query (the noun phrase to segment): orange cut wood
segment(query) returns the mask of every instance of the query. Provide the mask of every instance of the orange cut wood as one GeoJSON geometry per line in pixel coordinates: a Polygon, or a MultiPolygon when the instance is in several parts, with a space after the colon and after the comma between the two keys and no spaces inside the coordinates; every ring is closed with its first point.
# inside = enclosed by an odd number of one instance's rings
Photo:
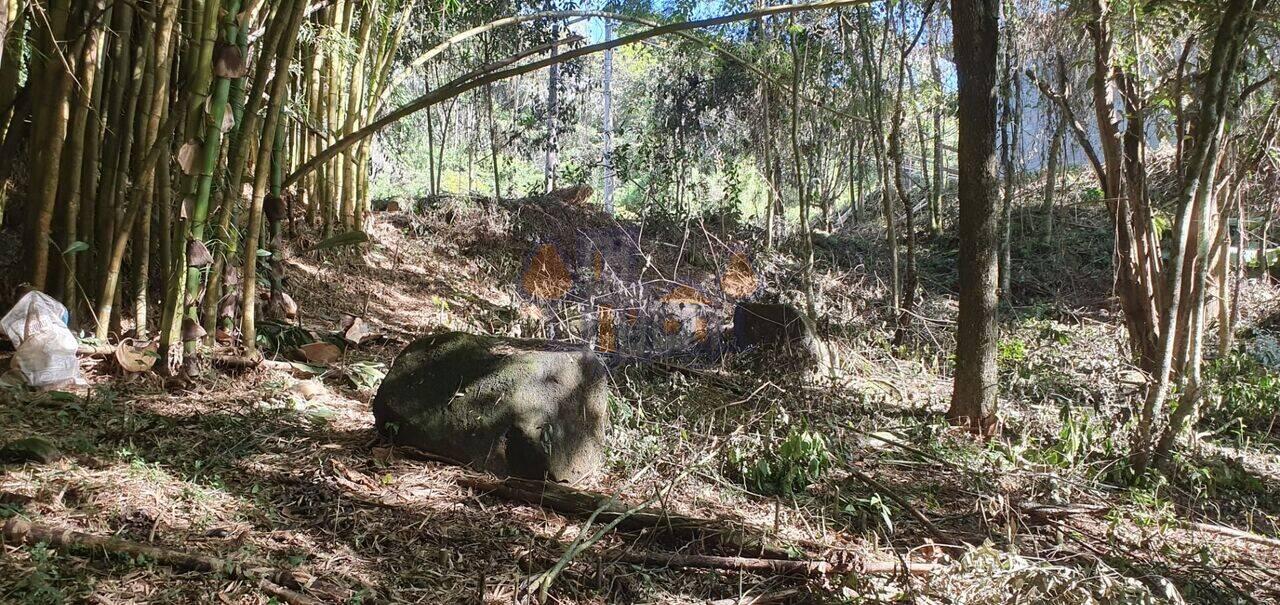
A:
{"type": "Polygon", "coordinates": [[[539,247],[523,277],[522,281],[525,291],[535,298],[546,300],[558,299],[567,294],[572,285],[572,278],[555,246],[551,244],[544,244],[539,247]]]}

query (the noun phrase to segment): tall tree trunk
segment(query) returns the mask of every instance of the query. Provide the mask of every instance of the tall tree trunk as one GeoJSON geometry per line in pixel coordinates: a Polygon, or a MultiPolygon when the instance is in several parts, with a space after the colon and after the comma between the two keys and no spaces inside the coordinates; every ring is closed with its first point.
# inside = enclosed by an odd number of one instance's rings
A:
{"type": "MultiPolygon", "coordinates": [[[[929,213],[930,217],[929,230],[936,236],[942,232],[943,196],[945,189],[945,166],[943,141],[944,111],[943,106],[944,102],[940,90],[938,96],[932,108],[933,128],[932,136],[933,148],[933,188],[930,195],[929,213]]],[[[930,49],[930,69],[935,83],[941,86],[942,78],[938,56],[940,52],[937,31],[935,27],[934,32],[934,39],[930,49]]]]}
{"type": "Polygon", "coordinates": [[[494,107],[492,95],[492,84],[485,86],[485,94],[489,132],[494,198],[496,200],[502,197],[501,177],[500,168],[500,149],[498,141],[498,134],[494,117],[494,107]]]}
{"type": "Polygon", "coordinates": [[[997,49],[999,42],[998,0],[953,0],[952,18],[958,86],[958,183],[960,248],[958,257],[959,275],[959,313],[957,329],[956,368],[952,398],[947,417],[954,423],[969,427],[974,432],[991,435],[997,428],[997,373],[995,352],[998,338],[997,317],[998,240],[997,231],[996,119],[997,49]]]}
{"type": "Polygon", "coordinates": [[[773,250],[777,217],[775,209],[779,203],[778,189],[779,185],[774,168],[776,161],[772,146],[773,141],[772,134],[770,93],[766,83],[762,80],[759,86],[759,93],[764,123],[764,127],[760,135],[762,163],[762,171],[766,185],[765,250],[773,250]]]}
{"type": "MultiPolygon", "coordinates": [[[[242,198],[245,171],[253,162],[261,134],[262,114],[260,109],[270,79],[272,63],[270,59],[276,52],[288,22],[277,15],[271,19],[259,46],[257,63],[247,94],[244,85],[247,78],[236,78],[232,81],[228,101],[235,122],[227,137],[228,143],[225,164],[228,168],[228,175],[217,213],[217,224],[214,236],[225,245],[223,252],[215,255],[201,310],[202,324],[207,339],[230,341],[234,327],[234,312],[237,307],[239,283],[232,278],[240,276],[234,263],[239,253],[239,239],[230,226],[242,198]],[[224,300],[223,283],[228,287],[224,300]]],[[[237,46],[246,53],[248,29],[240,26],[237,33],[237,46]]],[[[326,170],[317,180],[322,183],[330,172],[326,170]]],[[[329,13],[337,12],[337,8],[329,7],[329,13]]],[[[330,192],[325,188],[325,198],[329,199],[330,192]]],[[[327,211],[333,211],[330,204],[327,211]]]]}
{"type": "Polygon", "coordinates": [[[1049,241],[1053,238],[1055,205],[1054,204],[1060,154],[1061,154],[1066,130],[1067,120],[1065,116],[1055,116],[1055,124],[1047,152],[1047,160],[1044,175],[1045,182],[1043,190],[1042,211],[1044,218],[1044,240],[1049,241]]]}
{"type": "MultiPolygon", "coordinates": [[[[360,125],[360,105],[363,101],[366,86],[365,77],[365,57],[372,39],[371,34],[373,24],[377,18],[377,0],[365,0],[361,20],[361,25],[357,35],[357,50],[345,88],[348,90],[346,116],[342,131],[344,136],[356,131],[360,125]]],[[[349,152],[342,155],[344,192],[342,198],[342,216],[345,230],[357,229],[360,201],[360,196],[358,190],[357,159],[349,152]]]]}
{"type": "Polygon", "coordinates": [[[1017,77],[1014,42],[1016,34],[1014,30],[1015,12],[1011,0],[1005,0],[1003,7],[1005,26],[1005,43],[1003,47],[1003,70],[1000,87],[1001,107],[1000,120],[1001,142],[1001,160],[1003,181],[1000,226],[1000,249],[999,272],[1001,293],[1006,299],[1010,298],[1012,276],[1011,225],[1013,200],[1016,193],[1016,171],[1015,166],[1018,143],[1017,117],[1015,111],[1014,81],[1017,77]]]}
{"type": "MultiPolygon", "coordinates": [[[[210,94],[209,87],[194,91],[193,96],[208,99],[207,119],[204,100],[195,105],[196,114],[203,119],[195,123],[203,130],[199,144],[199,155],[191,190],[194,195],[186,225],[186,248],[202,246],[210,250],[206,232],[217,164],[223,152],[223,124],[227,115],[232,83],[237,78],[226,73],[214,79],[210,94]]],[[[195,325],[200,323],[200,292],[209,286],[204,283],[202,269],[203,265],[188,265],[193,261],[184,254],[181,258],[186,258],[179,270],[185,271],[185,294],[181,303],[187,323],[195,325]]],[[[198,331],[186,330],[180,352],[176,343],[166,342],[174,334],[168,329],[161,333],[168,365],[175,366],[180,358],[188,374],[193,375],[198,370],[197,349],[198,331]]],[[[240,35],[240,0],[228,0],[220,37],[225,48],[237,48],[240,35]]],[[[210,65],[201,65],[197,78],[202,78],[212,75],[210,65]]],[[[176,314],[176,308],[169,316],[176,314]]]]}
{"type": "MultiPolygon", "coordinates": [[[[547,83],[546,122],[546,130],[547,140],[545,148],[544,167],[544,190],[549,192],[556,188],[557,184],[558,156],[558,129],[559,95],[560,75],[559,64],[554,64],[549,67],[547,83]]],[[[553,46],[550,51],[553,58],[558,54],[558,46],[553,46]]],[[[558,28],[553,28],[553,36],[558,38],[559,34],[558,28]]]]}
{"type": "Polygon", "coordinates": [[[804,58],[800,55],[796,38],[798,34],[793,21],[789,35],[791,54],[793,64],[792,81],[790,136],[799,203],[800,215],[800,225],[804,239],[805,261],[803,279],[806,310],[810,319],[816,319],[815,295],[813,285],[814,254],[813,249],[812,227],[809,214],[809,190],[802,167],[803,161],[801,147],[799,141],[799,98],[804,69],[804,58]]]}
{"type": "Polygon", "coordinates": [[[95,336],[102,340],[106,339],[111,326],[110,320],[118,290],[121,264],[135,223],[148,203],[143,196],[150,191],[156,167],[161,157],[167,156],[169,139],[174,125],[172,118],[162,125],[161,120],[169,100],[169,83],[173,28],[177,10],[177,0],[162,0],[157,9],[159,17],[154,25],[155,31],[146,46],[154,55],[153,70],[155,81],[152,94],[145,101],[145,111],[140,148],[145,152],[124,209],[123,217],[116,229],[112,246],[107,257],[107,266],[98,303],[98,324],[95,336]]]}
{"type": "MultiPolygon", "coordinates": [[[[63,241],[61,246],[64,267],[62,283],[60,287],[63,302],[74,317],[78,315],[77,268],[78,254],[66,253],[79,238],[80,212],[82,205],[92,206],[92,203],[82,204],[85,166],[84,160],[97,161],[85,144],[87,139],[92,136],[89,131],[97,126],[88,120],[93,113],[92,104],[94,98],[103,29],[96,24],[89,24],[89,29],[78,64],[76,79],[80,84],[77,91],[73,116],[64,153],[61,190],[64,212],[63,241]]],[[[93,11],[105,10],[105,3],[100,0],[93,3],[93,11]]]]}

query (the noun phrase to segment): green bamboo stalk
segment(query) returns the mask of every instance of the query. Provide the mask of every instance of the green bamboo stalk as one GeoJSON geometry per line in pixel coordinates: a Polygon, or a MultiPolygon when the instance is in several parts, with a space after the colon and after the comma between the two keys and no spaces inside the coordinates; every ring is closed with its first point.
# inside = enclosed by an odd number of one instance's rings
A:
{"type": "MultiPolygon", "coordinates": [[[[252,358],[260,355],[257,349],[255,316],[256,294],[256,266],[259,234],[262,228],[263,206],[270,171],[261,169],[269,162],[274,145],[268,145],[265,139],[258,149],[253,198],[250,210],[243,256],[241,303],[242,307],[241,340],[246,356],[252,358]]],[[[267,113],[262,132],[274,140],[289,79],[288,67],[292,58],[297,32],[307,5],[306,0],[294,0],[288,27],[276,55],[275,74],[267,108],[267,113]]]]}
{"type": "MultiPolygon", "coordinates": [[[[221,152],[223,135],[222,127],[226,114],[233,78],[219,77],[214,80],[199,158],[199,171],[194,179],[194,196],[187,222],[187,245],[204,244],[214,175],[221,152]]],[[[203,284],[201,267],[189,265],[186,270],[185,286],[186,296],[182,303],[185,309],[184,315],[190,322],[199,322],[199,291],[203,284]]],[[[241,0],[229,0],[222,24],[222,40],[229,45],[236,45],[241,35],[238,21],[241,0]]],[[[193,331],[187,331],[182,340],[182,357],[189,374],[196,368],[197,340],[193,331]]],[[[193,102],[189,107],[197,117],[203,115],[204,95],[198,90],[192,94],[193,102]]],[[[201,64],[197,66],[196,79],[212,71],[210,63],[202,51],[201,64]]],[[[171,356],[178,354],[170,342],[165,353],[171,356]]],[[[213,40],[209,39],[207,44],[212,54],[213,40]]],[[[190,263],[191,259],[187,259],[184,264],[190,263]]]]}
{"type": "MultiPolygon", "coordinates": [[[[83,178],[83,162],[86,158],[85,142],[88,129],[99,57],[101,48],[102,28],[91,24],[79,60],[76,80],[81,83],[75,101],[67,143],[64,148],[63,168],[61,174],[60,194],[63,200],[63,237],[61,246],[63,263],[62,282],[59,288],[62,301],[74,318],[79,307],[78,303],[76,271],[78,254],[66,252],[77,242],[83,178]]],[[[94,4],[97,11],[106,7],[102,0],[98,0],[94,4]]]]}
{"type": "MultiPolygon", "coordinates": [[[[19,91],[19,81],[24,65],[24,58],[22,48],[26,27],[27,11],[18,11],[18,2],[10,0],[5,8],[6,14],[6,22],[10,24],[0,45],[5,54],[0,59],[0,141],[8,135],[11,118],[11,108],[19,91]]],[[[3,219],[3,204],[0,202],[0,219],[3,219]]]]}
{"type": "Polygon", "coordinates": [[[161,117],[169,100],[168,88],[170,71],[172,40],[177,4],[176,0],[161,0],[156,29],[148,44],[156,53],[154,62],[155,92],[147,101],[149,105],[145,121],[144,135],[141,141],[148,152],[142,161],[135,184],[126,202],[124,216],[117,230],[108,258],[108,263],[98,304],[98,324],[95,336],[103,340],[107,339],[123,259],[134,223],[140,214],[145,202],[142,196],[149,191],[159,159],[167,149],[169,132],[173,122],[172,117],[162,125],[161,117]]]}
{"type": "MultiPolygon", "coordinates": [[[[210,343],[215,339],[219,326],[229,332],[232,327],[231,317],[219,318],[220,301],[222,297],[224,274],[229,259],[236,257],[238,246],[238,237],[232,230],[236,202],[240,196],[244,172],[251,153],[252,137],[242,134],[255,132],[261,119],[258,111],[268,82],[270,61],[259,59],[249,91],[245,92],[244,77],[232,82],[229,102],[235,123],[227,136],[225,158],[222,164],[228,167],[228,176],[221,194],[215,230],[209,239],[221,245],[214,252],[214,263],[210,271],[201,310],[201,321],[210,343]]],[[[275,53],[284,25],[284,20],[277,18],[272,19],[269,11],[262,15],[269,25],[258,52],[259,57],[270,57],[275,53]]],[[[249,28],[245,27],[238,32],[237,42],[243,55],[247,51],[249,28]]]]}

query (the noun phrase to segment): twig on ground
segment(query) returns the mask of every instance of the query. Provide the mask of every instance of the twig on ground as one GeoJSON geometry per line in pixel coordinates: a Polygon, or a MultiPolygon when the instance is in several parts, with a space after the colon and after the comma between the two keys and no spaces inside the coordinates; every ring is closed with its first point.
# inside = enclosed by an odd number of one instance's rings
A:
{"type": "Polygon", "coordinates": [[[1188,521],[1181,521],[1180,524],[1187,529],[1205,532],[1246,541],[1275,548],[1280,548],[1280,539],[1273,538],[1251,532],[1220,525],[1188,521]]]}
{"type": "Polygon", "coordinates": [[[765,532],[734,521],[683,516],[659,509],[642,507],[634,510],[606,495],[547,482],[513,478],[502,479],[462,476],[457,480],[460,485],[506,499],[538,505],[569,516],[586,517],[600,511],[596,518],[605,522],[620,520],[615,529],[626,531],[651,531],[658,536],[690,542],[698,542],[704,546],[728,552],[757,554],[767,558],[788,559],[787,550],[770,539],[765,532]]]}

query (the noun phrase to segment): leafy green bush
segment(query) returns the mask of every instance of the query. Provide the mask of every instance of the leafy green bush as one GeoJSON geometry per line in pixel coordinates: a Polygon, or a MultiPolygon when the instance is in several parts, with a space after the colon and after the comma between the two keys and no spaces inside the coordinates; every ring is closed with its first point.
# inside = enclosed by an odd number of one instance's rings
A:
{"type": "Polygon", "coordinates": [[[819,480],[831,466],[833,458],[821,433],[802,427],[793,427],[786,437],[775,446],[764,446],[759,444],[737,445],[729,450],[729,461],[733,468],[751,488],[764,494],[788,495],[798,493],[819,480]]]}
{"type": "Polygon", "coordinates": [[[1062,407],[1062,424],[1056,439],[1040,452],[1039,458],[1043,463],[1065,468],[1073,468],[1093,459],[1111,460],[1117,458],[1120,450],[1115,441],[1116,432],[1113,424],[1105,422],[1087,409],[1074,409],[1070,405],[1062,407]]]}

